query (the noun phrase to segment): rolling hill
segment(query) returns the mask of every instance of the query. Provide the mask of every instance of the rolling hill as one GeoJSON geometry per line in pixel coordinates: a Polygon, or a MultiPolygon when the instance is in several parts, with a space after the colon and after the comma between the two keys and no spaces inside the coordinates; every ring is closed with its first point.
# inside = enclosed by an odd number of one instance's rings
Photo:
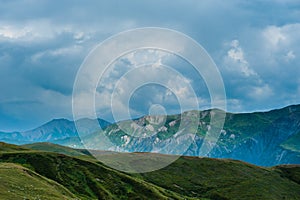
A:
{"type": "Polygon", "coordinates": [[[17,199],[42,199],[49,200],[74,199],[77,197],[70,192],[70,191],[63,186],[59,184],[54,181],[40,175],[33,171],[29,169],[16,164],[10,163],[0,163],[0,178],[1,182],[0,189],[0,199],[12,200],[17,199]]]}
{"type": "MultiPolygon", "coordinates": [[[[70,148],[54,145],[51,153],[50,144],[46,143],[33,144],[27,148],[1,143],[6,148],[1,148],[0,155],[0,178],[5,179],[5,184],[2,184],[4,188],[0,190],[0,198],[6,195],[10,195],[8,191],[14,189],[17,193],[11,198],[18,197],[25,197],[29,199],[33,199],[37,196],[43,197],[53,192],[54,196],[61,199],[170,199],[210,199],[214,200],[227,199],[286,199],[293,200],[300,199],[300,165],[284,165],[273,167],[259,167],[239,161],[227,159],[215,159],[183,156],[170,165],[157,171],[139,174],[129,174],[117,171],[106,166],[89,155],[70,156],[74,154],[70,148]],[[30,194],[25,187],[30,187],[34,188],[30,194]],[[52,152],[65,152],[65,154],[52,152]],[[43,183],[43,188],[38,187],[43,183]],[[27,150],[32,147],[35,150],[27,150]]],[[[72,149],[76,152],[81,150],[72,149]]],[[[147,156],[147,153],[141,155],[147,156]]]]}

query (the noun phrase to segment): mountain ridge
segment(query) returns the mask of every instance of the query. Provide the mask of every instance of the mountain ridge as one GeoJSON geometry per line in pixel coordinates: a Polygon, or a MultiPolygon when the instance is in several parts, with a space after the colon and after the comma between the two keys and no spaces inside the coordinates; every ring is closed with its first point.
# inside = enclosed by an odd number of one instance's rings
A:
{"type": "MultiPolygon", "coordinates": [[[[296,164],[300,163],[300,134],[300,105],[291,105],[280,109],[271,110],[266,112],[238,113],[226,113],[225,123],[217,143],[212,150],[207,156],[214,158],[229,158],[241,160],[262,166],[271,166],[281,164],[296,164]]],[[[84,149],[85,148],[97,150],[103,150],[133,152],[156,152],[156,149],[161,149],[168,146],[179,129],[182,113],[177,115],[145,116],[132,120],[126,120],[112,124],[104,121],[104,129],[99,131],[99,127],[93,127],[90,119],[82,119],[84,132],[78,134],[74,123],[69,120],[63,120],[62,124],[60,119],[56,119],[26,133],[29,135],[34,133],[36,135],[41,134],[44,136],[25,142],[20,142],[13,137],[9,138],[9,134],[17,136],[22,133],[12,133],[5,135],[5,133],[0,133],[0,141],[18,144],[32,143],[37,142],[50,142],[66,146],[84,149]],[[57,123],[61,128],[55,132],[55,127],[46,132],[48,123],[57,123]],[[143,138],[134,137],[133,133],[143,138]]],[[[197,156],[201,155],[200,148],[204,140],[205,135],[210,128],[210,117],[214,109],[209,109],[202,111],[187,111],[184,113],[192,113],[198,112],[199,119],[189,116],[186,121],[187,125],[192,122],[198,121],[198,128],[190,145],[183,154],[189,156],[197,156]]],[[[182,137],[189,134],[189,130],[185,130],[185,133],[176,137],[178,144],[178,149],[183,148],[180,143],[184,143],[182,137]]],[[[173,149],[160,153],[173,154],[177,154],[177,149],[173,149]]]]}
{"type": "MultiPolygon", "coordinates": [[[[300,143],[299,138],[295,136],[300,132],[300,105],[293,105],[284,108],[265,112],[244,113],[238,114],[227,113],[224,125],[217,143],[212,150],[207,156],[217,158],[230,158],[244,161],[263,166],[271,166],[279,164],[296,164],[300,163],[300,157],[299,152],[290,150],[292,149],[289,145],[300,143]],[[289,139],[293,142],[285,143],[289,139]],[[295,140],[291,139],[293,136],[295,140]]],[[[179,128],[181,115],[170,115],[165,117],[163,124],[159,125],[150,121],[156,121],[147,115],[134,121],[125,121],[107,127],[104,131],[89,135],[88,138],[82,138],[86,147],[94,149],[135,152],[152,152],[156,149],[163,148],[169,145],[171,141],[170,138],[174,137],[179,128]],[[135,133],[141,134],[142,138],[129,135],[135,133]],[[109,138],[109,142],[104,143],[102,138],[109,138]],[[135,123],[142,127],[137,129],[135,123]],[[113,146],[108,143],[113,143],[113,146]]],[[[190,118],[190,121],[199,120],[199,124],[197,132],[191,144],[184,155],[193,156],[199,156],[202,143],[206,134],[210,127],[209,123],[212,112],[210,109],[206,111],[199,111],[200,119],[196,119],[190,118]]],[[[185,148],[180,146],[184,142],[184,133],[181,138],[176,136],[178,149],[185,148]]],[[[166,154],[177,154],[177,149],[172,149],[166,154]]],[[[188,129],[186,134],[189,134],[188,129]]],[[[63,145],[70,145],[66,143],[63,145]]]]}
{"type": "Polygon", "coordinates": [[[0,141],[16,144],[25,144],[37,142],[52,142],[56,140],[61,140],[72,137],[79,137],[76,127],[75,123],[79,123],[84,125],[88,127],[88,124],[93,124],[94,126],[90,126],[83,135],[87,135],[98,130],[99,130],[99,126],[95,126],[95,125],[97,121],[102,128],[104,128],[111,124],[109,122],[99,118],[95,119],[84,118],[74,121],[69,120],[64,118],[57,118],[49,121],[35,128],[26,131],[16,132],[0,132],[0,141]]]}

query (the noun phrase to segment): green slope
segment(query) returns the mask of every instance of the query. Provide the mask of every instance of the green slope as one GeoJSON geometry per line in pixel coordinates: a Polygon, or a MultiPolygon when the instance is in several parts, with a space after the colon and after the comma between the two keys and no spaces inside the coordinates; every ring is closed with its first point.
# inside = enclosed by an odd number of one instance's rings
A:
{"type": "Polygon", "coordinates": [[[81,156],[89,154],[90,153],[86,150],[74,149],[72,148],[59,145],[47,142],[43,142],[41,143],[37,143],[22,145],[22,147],[28,148],[28,149],[44,151],[51,152],[59,153],[71,156],[81,156]]]}
{"type": "MultiPolygon", "coordinates": [[[[18,167],[24,171],[35,172],[43,180],[50,180],[57,185],[56,189],[53,193],[59,195],[66,196],[64,198],[72,197],[72,193],[79,199],[211,199],[215,200],[230,199],[286,199],[293,200],[300,199],[300,166],[296,165],[287,165],[270,168],[264,168],[233,160],[201,158],[197,157],[182,157],[172,164],[160,170],[141,174],[126,174],[107,167],[93,158],[87,156],[69,156],[62,154],[53,153],[44,151],[46,147],[51,152],[50,144],[37,144],[42,151],[17,150],[16,146],[10,147],[10,152],[0,151],[0,162],[4,162],[4,166],[8,163],[18,163],[24,167],[18,167]],[[64,187],[59,187],[59,184],[64,187]]],[[[33,180],[29,179],[19,180],[15,179],[16,183],[23,185],[30,185],[33,180]]],[[[9,180],[4,171],[0,169],[0,177],[9,180]]],[[[152,156],[146,153],[144,154],[123,154],[133,156],[152,156]]],[[[19,194],[24,196],[26,194],[24,190],[20,190],[19,194]]],[[[56,151],[60,147],[55,145],[53,151],[56,151]]],[[[73,152],[72,149],[67,148],[67,153],[73,152]]],[[[5,188],[0,191],[7,191],[10,189],[5,188]]],[[[46,197],[48,192],[43,193],[46,197]]],[[[117,156],[122,156],[122,154],[117,154],[117,156]]],[[[0,199],[5,199],[1,195],[0,199]]],[[[28,199],[35,199],[31,197],[28,199]]]]}
{"type": "Polygon", "coordinates": [[[75,195],[74,195],[64,187],[55,182],[44,177],[22,166],[10,163],[0,163],[0,182],[1,180],[0,189],[0,199],[12,200],[19,199],[39,199],[52,200],[71,199],[75,199],[75,195]]]}
{"type": "Polygon", "coordinates": [[[23,147],[11,144],[3,143],[5,142],[0,142],[0,152],[10,152],[19,151],[23,151],[30,150],[30,149],[23,147]]]}
{"type": "Polygon", "coordinates": [[[105,167],[101,164],[80,159],[60,154],[44,152],[12,152],[10,153],[4,153],[0,154],[0,161],[4,162],[17,163],[21,164],[48,178],[53,180],[67,188],[81,199],[158,199],[166,199],[170,197],[174,199],[182,199],[173,192],[167,192],[163,189],[152,184],[105,167]]]}
{"type": "Polygon", "coordinates": [[[278,170],[281,175],[288,178],[289,179],[299,184],[300,184],[300,166],[298,165],[280,165],[275,167],[272,169],[278,170]]]}
{"type": "MultiPolygon", "coordinates": [[[[300,199],[300,185],[295,180],[300,180],[299,173],[298,177],[294,176],[294,180],[284,174],[280,171],[269,168],[263,168],[248,164],[243,162],[231,160],[223,160],[206,158],[190,157],[181,157],[179,160],[165,168],[158,171],[137,175],[141,178],[147,181],[176,192],[176,193],[192,197],[206,197],[212,199],[291,199],[300,199]]],[[[290,171],[300,170],[300,166],[296,166],[290,171]]]]}
{"type": "Polygon", "coordinates": [[[281,145],[284,148],[288,150],[290,150],[296,152],[300,152],[300,132],[296,133],[298,134],[295,134],[292,136],[281,145]]]}

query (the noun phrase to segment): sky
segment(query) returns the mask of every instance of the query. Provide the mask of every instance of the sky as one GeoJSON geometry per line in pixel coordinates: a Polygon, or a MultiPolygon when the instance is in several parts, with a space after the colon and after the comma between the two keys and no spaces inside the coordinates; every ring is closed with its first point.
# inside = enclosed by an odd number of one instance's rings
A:
{"type": "MultiPolygon", "coordinates": [[[[171,29],[184,33],[202,45],[218,67],[225,86],[227,112],[247,112],[267,110],[300,103],[300,2],[296,0],[239,1],[235,0],[221,1],[214,0],[210,1],[187,0],[169,1],[164,0],[96,1],[74,1],[2,0],[0,6],[0,131],[17,131],[31,129],[54,118],[63,118],[72,119],[72,91],[76,75],[84,59],[95,46],[106,39],[120,32],[136,28],[149,27],[159,27],[171,29]]],[[[181,59],[173,55],[159,51],[150,52],[142,51],[129,54],[115,61],[112,65],[111,70],[99,85],[96,96],[97,112],[99,117],[113,121],[113,117],[109,107],[111,91],[128,67],[154,60],[163,64],[171,65],[186,77],[171,77],[169,83],[175,85],[176,90],[173,94],[168,89],[158,85],[150,85],[137,89],[129,101],[131,117],[157,112],[178,113],[178,98],[189,96],[184,89],[185,82],[191,84],[196,93],[201,108],[207,108],[210,104],[209,94],[202,79],[194,75],[192,67],[181,59]]],[[[118,90],[124,90],[128,84],[139,80],[132,77],[118,90]]],[[[161,74],[153,71],[152,76],[156,77],[161,74]]]]}

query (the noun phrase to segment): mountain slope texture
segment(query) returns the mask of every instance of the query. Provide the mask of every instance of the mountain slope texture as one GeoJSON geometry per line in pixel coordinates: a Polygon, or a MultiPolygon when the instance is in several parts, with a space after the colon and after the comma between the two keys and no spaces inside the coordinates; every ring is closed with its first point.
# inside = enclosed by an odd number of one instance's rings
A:
{"type": "MultiPolygon", "coordinates": [[[[90,127],[92,119],[83,119],[79,120],[84,128],[82,133],[77,133],[74,122],[63,119],[54,120],[30,131],[7,133],[0,133],[0,141],[17,144],[22,144],[38,142],[50,142],[65,146],[82,149],[86,148],[96,150],[102,150],[132,152],[155,152],[167,154],[183,154],[187,156],[202,156],[201,147],[207,133],[211,128],[210,120],[211,116],[215,114],[216,110],[190,111],[178,115],[158,116],[146,116],[133,120],[127,120],[112,124],[100,119],[98,121],[102,128],[101,130],[97,127],[90,127]],[[180,126],[187,127],[193,123],[197,123],[196,135],[191,133],[194,131],[187,128],[180,130],[180,126]],[[192,135],[192,139],[189,146],[186,148],[185,140],[192,135]],[[186,116],[184,123],[181,118],[183,114],[186,116]],[[184,152],[180,152],[183,148],[188,149],[184,152]],[[176,148],[169,148],[174,147],[174,143],[176,148]]],[[[213,149],[205,156],[213,158],[227,158],[240,160],[262,166],[272,166],[282,164],[300,164],[300,105],[293,105],[284,108],[265,112],[243,113],[238,114],[232,113],[226,113],[225,123],[217,142],[213,149]]]]}

